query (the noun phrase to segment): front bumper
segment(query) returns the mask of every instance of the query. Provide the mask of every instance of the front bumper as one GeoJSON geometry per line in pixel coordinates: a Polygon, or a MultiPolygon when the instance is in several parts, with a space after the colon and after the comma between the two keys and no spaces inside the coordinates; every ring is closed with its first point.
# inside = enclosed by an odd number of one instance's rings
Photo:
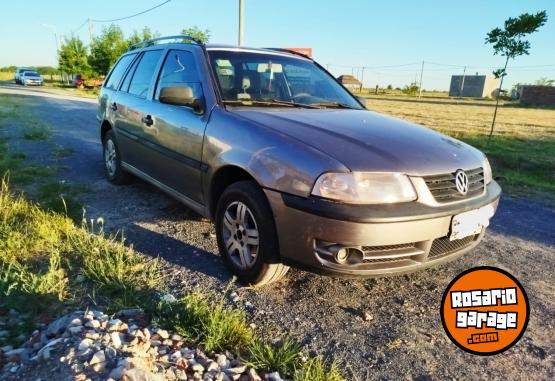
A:
{"type": "Polygon", "coordinates": [[[416,202],[392,205],[377,205],[365,206],[349,205],[312,198],[301,198],[266,189],[266,193],[274,214],[279,239],[282,261],[288,264],[320,273],[343,276],[375,276],[387,274],[408,272],[439,264],[456,258],[478,245],[485,232],[455,241],[448,240],[452,217],[457,214],[489,205],[496,210],[501,192],[499,185],[493,180],[481,196],[448,205],[432,206],[416,202]],[[333,255],[329,249],[338,246],[355,247],[364,252],[364,258],[356,263],[341,264],[334,260],[333,255]]]}

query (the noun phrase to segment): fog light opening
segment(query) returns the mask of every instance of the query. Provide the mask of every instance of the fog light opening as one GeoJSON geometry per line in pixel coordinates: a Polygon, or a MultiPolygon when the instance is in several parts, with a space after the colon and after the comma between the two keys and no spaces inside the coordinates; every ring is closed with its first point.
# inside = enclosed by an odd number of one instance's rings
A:
{"type": "Polygon", "coordinates": [[[339,264],[356,264],[362,262],[364,254],[359,248],[354,247],[350,247],[336,246],[334,252],[334,260],[339,264]]]}

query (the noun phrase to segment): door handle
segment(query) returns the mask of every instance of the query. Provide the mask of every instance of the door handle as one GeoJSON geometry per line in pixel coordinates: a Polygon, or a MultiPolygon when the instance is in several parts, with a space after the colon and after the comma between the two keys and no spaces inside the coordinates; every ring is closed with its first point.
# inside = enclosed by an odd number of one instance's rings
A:
{"type": "Polygon", "coordinates": [[[116,102],[113,102],[111,105],[111,110],[115,111],[117,110],[117,106],[116,102]]]}
{"type": "Polygon", "coordinates": [[[142,121],[145,125],[149,127],[153,125],[154,123],[154,121],[150,114],[145,116],[143,116],[142,121]]]}

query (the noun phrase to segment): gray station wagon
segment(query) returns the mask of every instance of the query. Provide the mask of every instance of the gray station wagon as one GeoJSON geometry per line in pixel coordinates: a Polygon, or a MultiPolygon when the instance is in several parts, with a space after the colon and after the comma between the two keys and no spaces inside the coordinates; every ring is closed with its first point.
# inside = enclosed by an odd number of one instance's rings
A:
{"type": "Polygon", "coordinates": [[[106,175],[113,184],[126,184],[131,174],[153,184],[215,223],[218,246],[228,268],[245,284],[260,284],[278,281],[293,266],[327,274],[343,276],[372,276],[417,270],[452,259],[475,247],[480,241],[497,207],[501,189],[492,178],[491,168],[484,154],[464,143],[421,126],[367,110],[363,101],[352,95],[329,73],[310,58],[284,50],[205,45],[187,36],[171,36],[143,42],[124,54],[113,67],[101,89],[98,112],[106,175]]]}

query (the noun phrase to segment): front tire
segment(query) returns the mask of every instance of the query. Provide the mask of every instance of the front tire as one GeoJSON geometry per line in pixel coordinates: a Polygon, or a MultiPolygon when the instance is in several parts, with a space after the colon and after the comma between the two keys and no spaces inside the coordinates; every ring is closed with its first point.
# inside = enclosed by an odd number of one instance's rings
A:
{"type": "Polygon", "coordinates": [[[216,231],[218,246],[227,268],[244,284],[255,285],[262,285],[276,282],[286,274],[289,268],[280,262],[279,245],[272,211],[262,190],[254,181],[240,181],[229,186],[224,192],[218,202],[216,214],[216,231]]]}
{"type": "Polygon", "coordinates": [[[106,131],[103,141],[103,151],[104,171],[107,178],[112,184],[119,185],[123,185],[129,183],[131,179],[129,174],[122,169],[121,162],[121,156],[113,130],[106,131]]]}

